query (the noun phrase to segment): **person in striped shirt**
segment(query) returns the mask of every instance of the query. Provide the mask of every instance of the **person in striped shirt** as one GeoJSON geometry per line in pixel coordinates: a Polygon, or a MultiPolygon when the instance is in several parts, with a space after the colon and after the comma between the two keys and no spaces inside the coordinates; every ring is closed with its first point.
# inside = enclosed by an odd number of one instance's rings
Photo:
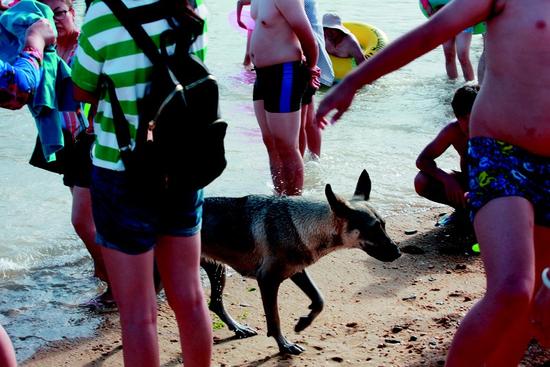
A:
{"type": "MultiPolygon", "coordinates": [[[[126,175],[114,129],[112,108],[106,93],[102,93],[98,85],[102,74],[109,76],[113,81],[121,107],[130,126],[133,145],[138,121],[138,100],[143,97],[150,82],[152,64],[102,0],[94,0],[86,13],[72,70],[76,99],[98,104],[94,120],[94,131],[97,137],[93,150],[93,165],[91,190],[93,214],[97,232],[97,242],[101,247],[113,293],[120,312],[124,361],[126,366],[159,366],[159,352],[156,317],[157,313],[156,296],[153,278],[153,263],[155,257],[168,301],[175,313],[179,329],[184,362],[185,366],[209,366],[212,347],[211,322],[200,280],[200,234],[203,198],[202,190],[190,191],[176,189],[164,192],[162,201],[154,203],[134,194],[135,183],[126,175]]],[[[155,12],[146,10],[160,3],[155,0],[122,0],[131,13],[131,19],[138,19],[154,42],[159,45],[161,33],[170,27],[165,18],[159,19],[155,12]]],[[[206,36],[202,34],[198,36],[190,51],[204,57],[206,36]]],[[[201,0],[197,0],[191,5],[199,16],[204,17],[206,10],[201,0]]]]}

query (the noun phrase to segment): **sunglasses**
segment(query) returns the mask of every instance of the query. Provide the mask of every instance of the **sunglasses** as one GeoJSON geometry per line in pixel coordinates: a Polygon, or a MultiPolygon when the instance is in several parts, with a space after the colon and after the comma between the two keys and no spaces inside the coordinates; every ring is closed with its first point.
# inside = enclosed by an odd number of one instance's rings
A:
{"type": "Polygon", "coordinates": [[[58,20],[59,21],[65,19],[66,15],[69,11],[70,10],[56,10],[58,11],[54,11],[54,15],[53,16],[54,20],[58,20]]]}

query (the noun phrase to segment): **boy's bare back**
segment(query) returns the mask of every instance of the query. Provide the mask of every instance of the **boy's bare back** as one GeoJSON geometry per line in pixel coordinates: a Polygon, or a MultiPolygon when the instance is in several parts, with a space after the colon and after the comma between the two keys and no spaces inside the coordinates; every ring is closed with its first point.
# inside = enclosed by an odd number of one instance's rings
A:
{"type": "Polygon", "coordinates": [[[257,22],[251,40],[251,55],[253,63],[257,67],[261,67],[294,61],[301,60],[302,56],[302,50],[299,39],[297,34],[309,27],[310,27],[305,13],[303,0],[253,0],[251,7],[251,16],[257,22]]]}
{"type": "Polygon", "coordinates": [[[486,3],[492,6],[492,14],[488,20],[487,45],[487,67],[483,86],[476,100],[471,119],[471,136],[490,136],[510,143],[542,156],[550,156],[550,105],[549,101],[550,91],[550,2],[543,0],[482,0],[455,1],[457,6],[462,3],[466,6],[473,1],[486,3]]]}

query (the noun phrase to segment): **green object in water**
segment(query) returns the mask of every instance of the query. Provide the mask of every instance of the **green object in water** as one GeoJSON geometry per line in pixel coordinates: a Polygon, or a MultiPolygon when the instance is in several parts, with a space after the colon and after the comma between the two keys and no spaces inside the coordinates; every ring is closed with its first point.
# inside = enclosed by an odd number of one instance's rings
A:
{"type": "Polygon", "coordinates": [[[480,253],[480,250],[479,243],[476,243],[472,245],[472,251],[478,253],[480,253]]]}

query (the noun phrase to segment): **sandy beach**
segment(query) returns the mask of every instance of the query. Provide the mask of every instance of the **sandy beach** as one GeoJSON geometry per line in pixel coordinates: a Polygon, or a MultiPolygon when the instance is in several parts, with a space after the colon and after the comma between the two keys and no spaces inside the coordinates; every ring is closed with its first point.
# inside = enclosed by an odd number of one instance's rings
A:
{"type": "MultiPolygon", "coordinates": [[[[246,339],[237,339],[214,318],[214,345],[212,366],[403,366],[442,366],[453,335],[462,317],[482,294],[485,285],[480,256],[465,251],[476,241],[470,232],[452,226],[434,227],[439,216],[447,211],[443,208],[434,208],[419,214],[387,218],[387,227],[390,234],[403,250],[403,257],[392,263],[381,263],[359,250],[343,250],[329,255],[310,267],[308,271],[325,296],[325,309],[309,328],[297,335],[292,329],[299,317],[308,313],[308,300],[290,281],[284,282],[279,293],[282,328],[287,338],[305,347],[306,351],[297,357],[280,355],[273,339],[267,337],[259,291],[255,281],[233,274],[228,280],[225,292],[225,304],[234,317],[257,330],[259,335],[246,339]]],[[[24,362],[21,366],[122,366],[122,351],[117,313],[108,315],[94,338],[62,341],[48,346],[24,362]]],[[[166,367],[180,365],[178,334],[173,314],[165,303],[159,306],[159,334],[161,349],[161,365],[166,367]]],[[[545,351],[532,342],[521,366],[550,366],[550,351],[545,351]]]]}

